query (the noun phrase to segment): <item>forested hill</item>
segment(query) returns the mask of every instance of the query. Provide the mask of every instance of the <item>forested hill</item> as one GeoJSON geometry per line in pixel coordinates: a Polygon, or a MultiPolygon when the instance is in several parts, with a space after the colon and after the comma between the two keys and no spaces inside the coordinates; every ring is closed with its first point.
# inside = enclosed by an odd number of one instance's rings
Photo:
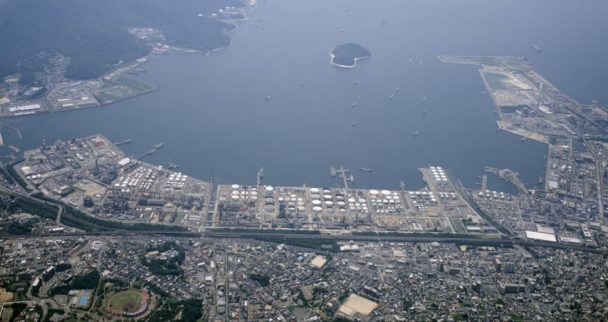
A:
{"type": "Polygon", "coordinates": [[[128,27],[150,27],[162,30],[170,45],[190,48],[204,51],[227,45],[230,41],[225,32],[231,25],[209,18],[210,14],[225,6],[241,6],[241,0],[42,0],[1,0],[0,8],[0,78],[19,71],[22,75],[22,84],[31,83],[34,79],[34,73],[42,70],[50,57],[59,53],[69,58],[71,63],[67,66],[66,77],[74,79],[87,79],[99,77],[120,61],[131,61],[148,53],[148,47],[128,32],[128,27]]]}

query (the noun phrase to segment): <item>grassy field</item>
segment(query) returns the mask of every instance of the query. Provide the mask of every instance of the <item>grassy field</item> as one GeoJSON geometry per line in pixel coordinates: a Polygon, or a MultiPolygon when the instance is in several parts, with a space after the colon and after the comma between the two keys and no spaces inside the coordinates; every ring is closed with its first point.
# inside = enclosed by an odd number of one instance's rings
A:
{"type": "Polygon", "coordinates": [[[119,77],[111,80],[104,80],[102,88],[95,91],[94,94],[97,99],[102,105],[123,100],[148,93],[157,89],[155,86],[146,83],[132,78],[123,77],[119,77]]]}
{"type": "Polygon", "coordinates": [[[106,308],[110,311],[118,313],[130,313],[138,311],[144,303],[144,295],[140,291],[132,290],[126,290],[112,295],[108,301],[106,308]]]}

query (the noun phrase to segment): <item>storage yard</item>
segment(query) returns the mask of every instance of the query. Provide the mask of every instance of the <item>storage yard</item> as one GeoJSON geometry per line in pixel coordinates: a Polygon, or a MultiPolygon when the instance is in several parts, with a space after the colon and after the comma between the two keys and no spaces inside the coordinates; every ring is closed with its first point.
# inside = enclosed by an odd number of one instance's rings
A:
{"type": "Polygon", "coordinates": [[[472,210],[459,195],[442,168],[432,166],[420,169],[428,185],[424,190],[412,191],[374,190],[343,188],[289,187],[225,185],[218,186],[213,223],[213,227],[282,228],[312,230],[325,229],[335,229],[363,231],[435,232],[456,233],[467,233],[464,222],[470,222],[476,227],[482,227],[484,232],[491,233],[497,232],[472,210]]]}
{"type": "Polygon", "coordinates": [[[136,222],[176,224],[198,229],[225,227],[276,228],[307,230],[333,230],[464,233],[471,232],[497,233],[460,196],[443,168],[432,166],[419,169],[428,185],[422,190],[388,190],[316,187],[276,187],[269,185],[250,186],[235,184],[217,186],[215,205],[209,207],[212,190],[211,184],[159,166],[154,166],[127,156],[102,135],[96,135],[89,138],[60,141],[53,145],[25,152],[25,160],[15,166],[18,172],[30,186],[50,198],[59,200],[94,216],[136,222]],[[466,227],[475,227],[470,232],[466,227]]]}

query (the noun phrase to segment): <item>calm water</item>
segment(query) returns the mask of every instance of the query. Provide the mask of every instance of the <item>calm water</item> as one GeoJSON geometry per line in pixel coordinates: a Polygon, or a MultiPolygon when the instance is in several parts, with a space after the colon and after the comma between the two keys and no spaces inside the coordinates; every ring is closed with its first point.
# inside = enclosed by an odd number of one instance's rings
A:
{"type": "MultiPolygon", "coordinates": [[[[250,13],[251,21],[241,24],[233,36],[231,46],[213,55],[181,55],[154,57],[144,67],[149,71],[140,78],[161,87],[155,93],[101,108],[5,121],[20,128],[25,138],[20,141],[9,131],[4,132],[7,141],[23,148],[39,146],[44,134],[49,141],[101,133],[116,141],[131,137],[135,142],[123,147],[128,154],[138,155],[161,141],[167,143],[162,150],[145,160],[157,164],[176,163],[187,174],[205,179],[213,175],[224,182],[254,183],[257,167],[265,167],[265,182],[277,185],[337,185],[329,175],[329,166],[373,167],[373,174],[355,172],[358,187],[396,188],[403,178],[410,188],[423,185],[417,168],[428,164],[443,165],[468,186],[474,186],[485,166],[509,167],[519,172],[527,183],[535,183],[544,170],[545,146],[504,133],[494,134],[496,126],[493,104],[485,92],[476,67],[440,63],[435,57],[439,54],[526,55],[533,59],[539,71],[570,95],[584,103],[596,99],[608,104],[608,68],[603,58],[608,56],[608,26],[603,19],[608,13],[604,1],[569,2],[565,1],[450,1],[446,0],[394,1],[326,1],[264,0],[250,13]],[[353,40],[370,49],[373,57],[350,71],[330,66],[328,52],[336,44],[353,40]],[[531,43],[542,47],[543,52],[537,55],[531,48],[531,43]],[[388,97],[397,87],[402,88],[391,102],[388,97]],[[269,102],[264,99],[268,94],[274,97],[269,102]]],[[[494,187],[507,190],[507,185],[493,179],[494,187]]]]}

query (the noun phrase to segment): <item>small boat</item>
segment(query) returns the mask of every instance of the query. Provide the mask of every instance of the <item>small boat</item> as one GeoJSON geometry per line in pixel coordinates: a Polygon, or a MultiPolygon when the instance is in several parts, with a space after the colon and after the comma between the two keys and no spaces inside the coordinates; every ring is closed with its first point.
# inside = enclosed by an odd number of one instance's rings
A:
{"type": "Polygon", "coordinates": [[[420,131],[418,130],[414,132],[413,136],[416,137],[420,134],[420,131]]]}
{"type": "Polygon", "coordinates": [[[157,150],[160,149],[164,146],[165,143],[163,142],[161,142],[157,144],[153,147],[157,150]]]}
{"type": "Polygon", "coordinates": [[[388,100],[393,100],[394,98],[394,94],[390,94],[388,98],[390,99],[388,100]]]}
{"type": "Polygon", "coordinates": [[[167,169],[174,170],[174,169],[178,169],[179,167],[179,166],[173,163],[168,163],[167,165],[167,169]]]}
{"type": "Polygon", "coordinates": [[[351,104],[351,108],[353,108],[357,106],[358,104],[358,102],[354,102],[351,104]]]}
{"type": "Polygon", "coordinates": [[[370,168],[359,167],[359,169],[361,172],[365,172],[370,173],[372,172],[372,169],[370,168]]]}
{"type": "Polygon", "coordinates": [[[350,125],[352,125],[352,127],[356,127],[359,126],[359,122],[354,122],[350,125]]]}
{"type": "Polygon", "coordinates": [[[427,110],[424,110],[423,112],[423,116],[426,116],[427,114],[427,110]]]}
{"type": "Polygon", "coordinates": [[[354,84],[355,86],[360,84],[362,82],[359,80],[357,80],[353,82],[353,86],[354,84]]]}
{"type": "Polygon", "coordinates": [[[521,142],[522,142],[526,141],[526,137],[522,137],[520,141],[521,142]]]}
{"type": "Polygon", "coordinates": [[[426,96],[422,98],[422,103],[426,103],[427,100],[426,96]]]}
{"type": "Polygon", "coordinates": [[[269,95],[265,97],[265,100],[268,101],[272,99],[272,97],[273,96],[269,95]]]}
{"type": "Polygon", "coordinates": [[[401,88],[400,87],[396,87],[395,90],[395,92],[399,92],[401,88]]]}

